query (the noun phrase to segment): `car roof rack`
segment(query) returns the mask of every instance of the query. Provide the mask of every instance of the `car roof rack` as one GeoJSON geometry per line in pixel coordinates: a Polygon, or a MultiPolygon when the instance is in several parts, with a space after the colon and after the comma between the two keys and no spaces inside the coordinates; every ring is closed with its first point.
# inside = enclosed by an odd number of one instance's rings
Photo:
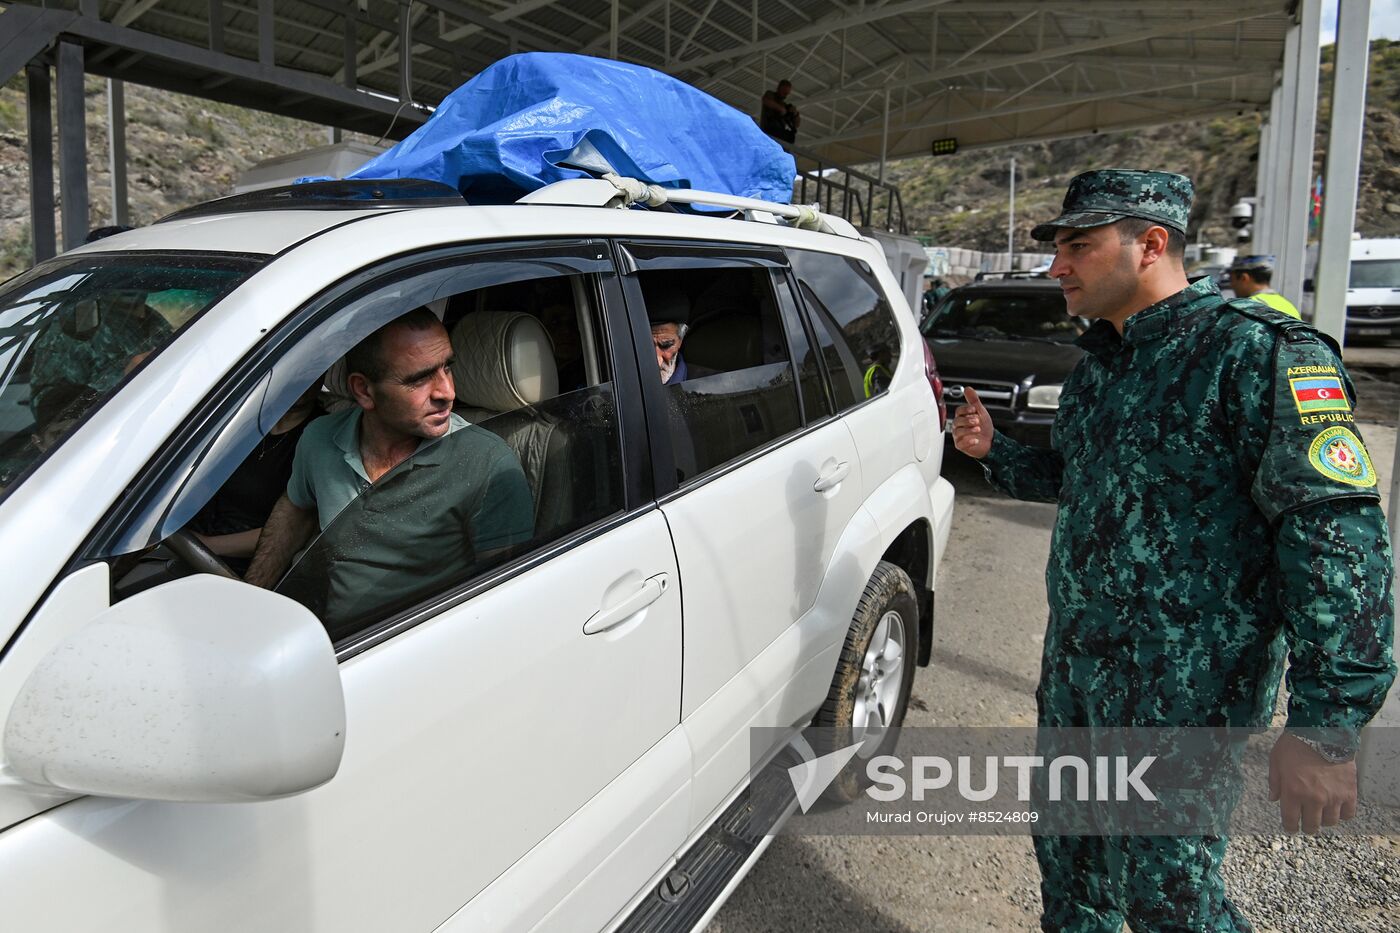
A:
{"type": "Polygon", "coordinates": [[[302,183],[257,190],[201,203],[162,217],[157,223],[223,214],[275,210],[339,210],[449,206],[463,206],[467,202],[456,189],[443,183],[421,179],[336,180],[302,183]]]}
{"type": "Polygon", "coordinates": [[[859,240],[862,236],[848,221],[806,206],[785,204],[727,194],[689,189],[666,188],[637,180],[609,174],[597,179],[573,179],[557,182],[531,192],[518,200],[517,204],[619,208],[642,207],[657,209],[680,205],[688,207],[698,205],[728,208],[750,221],[785,225],[859,240]]]}
{"type": "Polygon", "coordinates": [[[990,280],[1014,280],[1047,279],[1048,275],[1046,273],[1027,270],[1003,271],[978,272],[973,281],[978,282],[990,280]]]}

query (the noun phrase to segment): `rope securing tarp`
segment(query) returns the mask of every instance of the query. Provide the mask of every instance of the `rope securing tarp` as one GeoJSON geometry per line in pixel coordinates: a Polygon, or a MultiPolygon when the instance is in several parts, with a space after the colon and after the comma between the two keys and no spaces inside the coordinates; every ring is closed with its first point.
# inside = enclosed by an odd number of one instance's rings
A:
{"type": "Polygon", "coordinates": [[[624,178],[614,173],[606,173],[602,178],[612,184],[623,194],[625,203],[629,206],[637,203],[641,203],[649,207],[660,207],[666,203],[666,195],[664,189],[657,185],[648,184],[633,178],[624,178]]]}

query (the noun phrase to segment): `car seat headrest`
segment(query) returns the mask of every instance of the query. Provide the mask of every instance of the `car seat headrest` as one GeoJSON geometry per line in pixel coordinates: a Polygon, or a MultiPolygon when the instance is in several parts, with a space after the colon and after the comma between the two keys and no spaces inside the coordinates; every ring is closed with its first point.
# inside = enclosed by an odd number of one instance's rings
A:
{"type": "Polygon", "coordinates": [[[458,400],[469,407],[501,412],[539,403],[558,394],[558,373],[548,332],[537,318],[522,312],[483,311],[468,314],[457,323],[450,335],[456,359],[452,368],[458,400]]]}

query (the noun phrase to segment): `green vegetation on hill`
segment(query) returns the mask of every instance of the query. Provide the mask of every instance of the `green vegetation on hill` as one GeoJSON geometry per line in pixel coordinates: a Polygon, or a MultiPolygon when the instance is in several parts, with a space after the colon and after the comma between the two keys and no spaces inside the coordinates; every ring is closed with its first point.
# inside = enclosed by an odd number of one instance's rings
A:
{"type": "MultiPolygon", "coordinates": [[[[225,104],[128,84],[126,90],[128,171],[128,197],[132,224],[143,225],[189,204],[231,194],[237,175],[261,160],[327,143],[327,130],[313,124],[225,104]]],[[[0,281],[30,265],[30,214],[25,95],[22,75],[0,88],[0,281]]],[[[85,84],[89,171],[89,228],[112,223],[105,81],[90,77],[85,84]]],[[[59,193],[55,170],[55,196],[59,193]]]]}
{"type": "MultiPolygon", "coordinates": [[[[1184,172],[1195,180],[1198,195],[1192,224],[1211,242],[1231,243],[1227,210],[1239,197],[1254,194],[1260,116],[1254,114],[1205,122],[940,157],[905,160],[891,165],[887,175],[900,187],[912,231],[941,244],[996,251],[1005,249],[1008,159],[1014,152],[1018,162],[1017,248],[1033,250],[1029,229],[1057,212],[1068,180],[1082,170],[1111,167],[1153,168],[1184,172]]],[[[325,144],[327,131],[309,123],[129,84],[127,91],[128,188],[133,223],[145,224],[188,204],[230,194],[237,175],[263,159],[325,144]]],[[[1366,236],[1400,236],[1400,43],[1378,40],[1372,46],[1365,145],[1362,158],[1357,227],[1366,236]]],[[[23,78],[0,87],[0,281],[28,266],[30,254],[29,197],[23,78]]],[[[89,227],[111,223],[105,83],[92,77],[86,85],[89,165],[89,227]]],[[[1332,48],[1323,51],[1316,175],[1326,151],[1332,48]]]]}

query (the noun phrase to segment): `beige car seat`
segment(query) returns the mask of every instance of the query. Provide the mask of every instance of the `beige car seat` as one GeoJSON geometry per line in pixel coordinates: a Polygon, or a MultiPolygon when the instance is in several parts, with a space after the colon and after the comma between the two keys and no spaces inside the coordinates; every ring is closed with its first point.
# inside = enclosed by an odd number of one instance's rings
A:
{"type": "Polygon", "coordinates": [[[497,434],[511,447],[521,464],[534,497],[536,540],[549,540],[574,514],[572,487],[568,473],[568,425],[533,406],[558,395],[558,374],[549,337],[539,319],[521,312],[480,311],[466,314],[450,333],[455,357],[453,373],[461,416],[497,434]]]}

